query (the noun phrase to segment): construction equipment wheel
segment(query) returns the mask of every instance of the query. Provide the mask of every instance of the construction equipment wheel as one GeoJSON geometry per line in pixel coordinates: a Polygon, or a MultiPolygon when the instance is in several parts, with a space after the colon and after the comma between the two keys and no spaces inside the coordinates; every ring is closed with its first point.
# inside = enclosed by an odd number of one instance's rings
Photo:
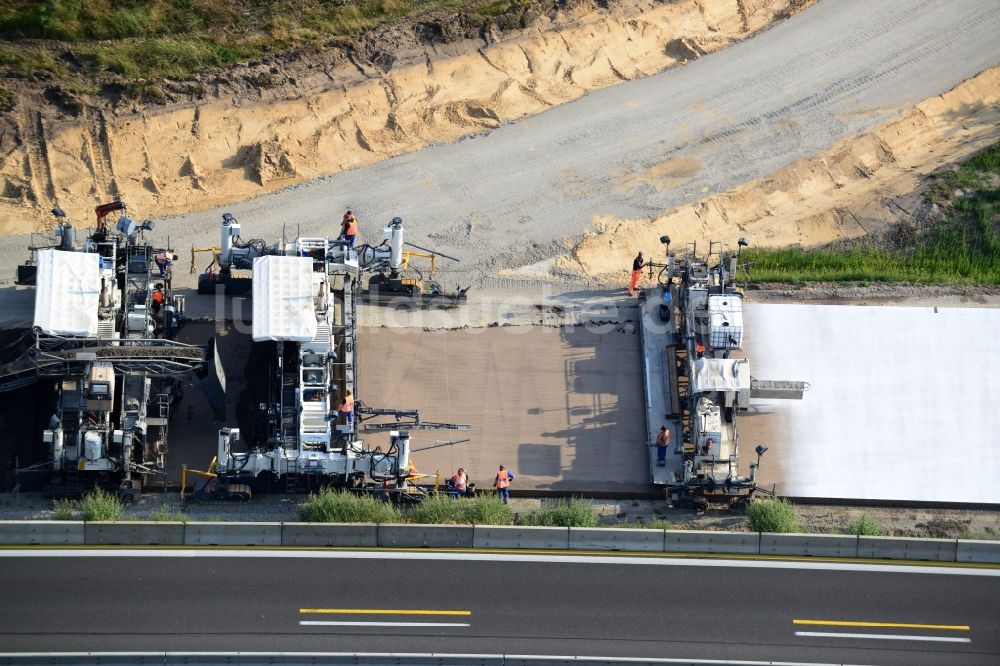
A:
{"type": "Polygon", "coordinates": [[[750,502],[751,497],[749,495],[738,498],[730,504],[730,510],[741,513],[745,513],[746,510],[750,502]]]}
{"type": "Polygon", "coordinates": [[[245,484],[230,484],[226,490],[227,499],[240,502],[249,501],[252,497],[252,492],[249,486],[245,484]]]}

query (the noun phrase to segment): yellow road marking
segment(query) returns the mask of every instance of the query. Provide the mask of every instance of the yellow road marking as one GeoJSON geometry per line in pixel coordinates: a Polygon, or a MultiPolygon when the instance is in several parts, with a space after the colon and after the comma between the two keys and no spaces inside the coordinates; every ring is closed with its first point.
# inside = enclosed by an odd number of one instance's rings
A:
{"type": "Polygon", "coordinates": [[[467,616],[471,615],[471,611],[467,610],[426,610],[404,609],[359,609],[337,608],[300,608],[300,614],[359,614],[382,615],[430,615],[467,616]]]}
{"type": "Polygon", "coordinates": [[[838,626],[847,627],[878,627],[938,630],[969,631],[971,626],[965,625],[947,625],[925,624],[878,622],[844,621],[824,620],[813,620],[793,619],[793,624],[802,625],[838,626]]]}

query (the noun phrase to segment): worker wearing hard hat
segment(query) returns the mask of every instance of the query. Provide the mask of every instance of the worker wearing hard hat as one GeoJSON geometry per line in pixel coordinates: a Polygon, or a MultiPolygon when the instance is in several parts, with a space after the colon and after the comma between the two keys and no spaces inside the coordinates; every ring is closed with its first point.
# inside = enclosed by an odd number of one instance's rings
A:
{"type": "Polygon", "coordinates": [[[514,473],[505,469],[505,467],[502,463],[495,478],[494,485],[503,503],[507,505],[509,498],[509,486],[511,482],[515,477],[514,473]]]}
{"type": "Polygon", "coordinates": [[[657,456],[657,466],[665,466],[666,454],[669,444],[671,435],[667,425],[663,425],[660,430],[656,438],[657,456]]]}

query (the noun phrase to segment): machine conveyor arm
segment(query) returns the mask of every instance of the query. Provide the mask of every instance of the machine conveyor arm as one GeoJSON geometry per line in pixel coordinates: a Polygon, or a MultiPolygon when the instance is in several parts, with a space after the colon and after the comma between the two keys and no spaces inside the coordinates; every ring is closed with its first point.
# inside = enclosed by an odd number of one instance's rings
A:
{"type": "Polygon", "coordinates": [[[427,422],[420,419],[419,411],[414,409],[403,409],[373,408],[357,400],[355,410],[359,417],[365,416],[369,419],[381,416],[389,416],[394,417],[394,421],[379,423],[365,423],[359,428],[359,432],[375,432],[395,430],[424,430],[435,429],[464,430],[472,428],[467,424],[460,424],[436,422],[427,422]]]}
{"type": "Polygon", "coordinates": [[[463,424],[432,422],[391,422],[389,423],[366,424],[361,427],[360,432],[375,432],[397,430],[468,430],[472,426],[468,424],[463,424]]]}
{"type": "Polygon", "coordinates": [[[751,398],[779,399],[802,399],[804,391],[809,390],[809,383],[801,381],[779,380],[759,380],[751,377],[751,398]]]}

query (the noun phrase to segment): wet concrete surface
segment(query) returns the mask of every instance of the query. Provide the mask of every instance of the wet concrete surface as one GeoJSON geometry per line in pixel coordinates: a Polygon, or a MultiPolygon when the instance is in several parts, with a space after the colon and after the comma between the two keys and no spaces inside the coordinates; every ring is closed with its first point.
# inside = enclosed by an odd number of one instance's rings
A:
{"type": "Polygon", "coordinates": [[[414,433],[414,450],[438,441],[470,437],[471,442],[413,454],[419,472],[449,475],[462,466],[481,487],[490,487],[499,463],[518,474],[512,488],[518,490],[626,494],[656,492],[648,482],[640,350],[633,324],[596,327],[500,327],[430,332],[418,329],[362,329],[359,334],[361,380],[357,397],[369,405],[418,408],[423,420],[467,423],[473,427],[467,432],[442,430],[414,433]]]}

